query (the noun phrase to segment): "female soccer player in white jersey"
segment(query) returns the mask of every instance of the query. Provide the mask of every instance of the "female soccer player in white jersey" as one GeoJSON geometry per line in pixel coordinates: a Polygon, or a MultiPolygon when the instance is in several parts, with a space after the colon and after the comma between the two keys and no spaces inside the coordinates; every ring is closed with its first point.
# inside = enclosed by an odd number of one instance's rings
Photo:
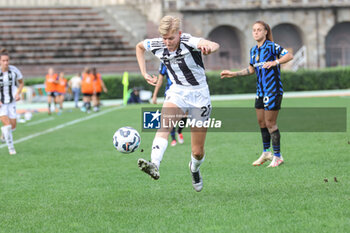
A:
{"type": "Polygon", "coordinates": [[[277,124],[277,118],[281,105],[283,93],[283,88],[280,76],[280,64],[284,64],[293,59],[293,55],[276,43],[273,42],[272,32],[269,25],[262,21],[258,21],[253,24],[252,36],[257,43],[250,51],[250,63],[249,67],[243,70],[236,72],[225,70],[221,72],[221,78],[237,77],[249,75],[255,73],[257,76],[257,94],[255,104],[257,118],[261,131],[263,143],[263,153],[257,160],[253,162],[253,166],[259,166],[268,160],[272,160],[268,167],[277,167],[284,162],[283,158],[280,152],[280,133],[277,124]],[[271,140],[274,152],[273,156],[271,152],[270,148],[271,140]]]}
{"type": "MultiPolygon", "coordinates": [[[[182,33],[180,26],[181,23],[179,17],[166,16],[161,19],[159,27],[159,32],[162,38],[147,39],[137,44],[136,49],[136,54],[141,73],[148,83],[155,86],[157,82],[157,76],[147,74],[144,53],[150,51],[165,64],[168,70],[168,74],[173,84],[168,91],[161,112],[161,117],[162,127],[157,132],[153,142],[150,162],[143,159],[138,159],[138,165],[141,170],[149,175],[155,180],[159,179],[159,167],[168,144],[168,136],[172,127],[165,127],[163,122],[176,122],[182,118],[187,111],[188,117],[198,121],[203,121],[209,118],[211,110],[211,103],[208,85],[206,79],[204,67],[201,54],[206,55],[213,53],[219,49],[219,44],[202,38],[193,37],[189,34],[182,33]]],[[[204,146],[206,135],[206,129],[195,127],[191,127],[191,148],[192,152],[189,166],[192,177],[193,188],[198,192],[202,190],[203,183],[199,168],[204,159],[204,146]]]]}
{"type": "Polygon", "coordinates": [[[16,127],[16,101],[20,100],[20,95],[24,86],[23,77],[21,73],[15,66],[9,65],[9,55],[6,50],[0,50],[0,64],[1,68],[0,75],[0,118],[3,125],[1,128],[2,134],[3,134],[8,147],[9,153],[12,155],[16,153],[13,143],[13,139],[12,132],[16,127]],[[19,85],[17,88],[17,82],[19,85]]]}

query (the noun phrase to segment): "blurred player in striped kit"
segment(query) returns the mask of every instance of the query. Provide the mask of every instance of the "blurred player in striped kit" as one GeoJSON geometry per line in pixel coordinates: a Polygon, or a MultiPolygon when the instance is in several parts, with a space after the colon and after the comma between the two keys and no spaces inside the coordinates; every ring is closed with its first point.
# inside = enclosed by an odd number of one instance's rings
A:
{"type": "Polygon", "coordinates": [[[15,66],[9,65],[10,57],[8,53],[4,48],[0,52],[0,64],[1,68],[0,75],[0,118],[3,126],[1,128],[2,134],[7,145],[8,146],[9,154],[13,155],[17,153],[16,152],[13,142],[13,137],[12,133],[16,128],[16,101],[21,100],[21,93],[24,85],[22,73],[15,66]]]}

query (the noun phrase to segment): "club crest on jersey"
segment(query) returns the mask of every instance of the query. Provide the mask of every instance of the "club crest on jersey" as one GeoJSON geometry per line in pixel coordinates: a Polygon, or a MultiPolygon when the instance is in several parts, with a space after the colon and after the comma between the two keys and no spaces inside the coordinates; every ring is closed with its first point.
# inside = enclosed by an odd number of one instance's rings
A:
{"type": "Polygon", "coordinates": [[[256,56],[256,61],[260,60],[259,59],[259,55],[256,56]]]}

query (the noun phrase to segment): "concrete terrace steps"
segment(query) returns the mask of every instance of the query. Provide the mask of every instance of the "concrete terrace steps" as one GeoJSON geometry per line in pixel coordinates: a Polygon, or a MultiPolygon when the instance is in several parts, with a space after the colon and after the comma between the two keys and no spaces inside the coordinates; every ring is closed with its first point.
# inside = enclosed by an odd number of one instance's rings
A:
{"type": "Polygon", "coordinates": [[[60,58],[49,58],[37,60],[30,59],[26,60],[27,59],[21,60],[11,59],[11,62],[14,63],[22,65],[26,65],[30,64],[34,65],[53,64],[85,64],[90,63],[94,64],[99,63],[113,63],[118,62],[116,63],[123,62],[136,62],[136,57],[134,56],[132,57],[128,56],[126,57],[84,57],[74,58],[70,57],[60,58]]]}
{"type": "Polygon", "coordinates": [[[33,57],[49,58],[56,57],[54,58],[78,57],[76,58],[85,57],[125,57],[136,56],[135,51],[135,50],[122,51],[112,50],[101,50],[89,51],[75,50],[77,51],[72,50],[68,50],[64,51],[60,50],[61,51],[45,52],[34,52],[36,53],[31,52],[23,54],[17,54],[11,55],[11,60],[16,59],[23,59],[33,57]]]}
{"type": "Polygon", "coordinates": [[[103,10],[99,8],[83,7],[43,7],[27,8],[23,7],[17,8],[0,8],[0,31],[2,32],[0,36],[0,43],[1,47],[5,47],[11,54],[11,63],[19,67],[23,72],[26,77],[46,73],[48,67],[54,67],[69,74],[76,73],[81,70],[86,66],[96,66],[100,72],[122,72],[126,69],[131,70],[137,70],[137,64],[134,45],[130,43],[130,39],[126,35],[127,33],[122,29],[111,23],[105,15],[103,10]]]}
{"type": "MultiPolygon", "coordinates": [[[[118,44],[120,49],[122,49],[126,46],[129,47],[128,41],[116,40],[116,38],[111,37],[113,38],[93,39],[87,39],[83,38],[81,39],[77,38],[56,40],[54,38],[53,40],[49,39],[45,40],[43,37],[43,40],[10,40],[1,42],[1,45],[4,47],[10,46],[14,46],[19,44],[23,46],[25,45],[32,46],[36,46],[40,47],[47,46],[65,46],[75,44],[79,45],[88,44],[93,44],[98,45],[112,43],[118,44]]],[[[59,47],[55,49],[59,50],[59,47]]]]}
{"type": "MultiPolygon", "coordinates": [[[[108,26],[103,27],[96,25],[98,26],[81,27],[77,27],[65,26],[64,28],[64,32],[67,33],[78,33],[97,32],[103,33],[106,32],[118,32],[114,27],[108,26]]],[[[60,33],[62,32],[62,28],[55,28],[36,27],[34,28],[26,28],[25,31],[27,33],[34,34],[38,34],[42,33],[46,34],[51,33],[60,33]]],[[[0,31],[4,34],[23,34],[23,28],[12,27],[10,28],[4,28],[0,31]]]]}
{"type": "Polygon", "coordinates": [[[59,27],[64,28],[68,26],[71,27],[90,27],[97,26],[101,27],[110,26],[107,22],[103,21],[54,21],[50,22],[10,22],[2,23],[0,24],[0,28],[41,28],[39,27],[48,28],[59,27]]]}
{"type": "Polygon", "coordinates": [[[131,36],[130,38],[132,42],[136,44],[138,42],[145,38],[147,34],[147,17],[141,13],[138,9],[133,6],[129,5],[123,5],[119,6],[111,6],[106,9],[106,11],[114,20],[116,22],[131,36]]]}
{"type": "Polygon", "coordinates": [[[39,15],[44,14],[42,15],[48,14],[52,15],[57,14],[61,14],[59,15],[66,14],[80,13],[93,12],[97,13],[101,11],[100,10],[95,8],[87,7],[77,7],[79,6],[70,7],[66,6],[62,7],[57,7],[51,6],[53,7],[0,7],[1,14],[4,15],[39,15]]]}
{"type": "Polygon", "coordinates": [[[56,32],[54,33],[34,34],[5,34],[1,33],[0,36],[0,40],[10,40],[8,39],[15,40],[41,40],[42,38],[49,39],[67,39],[65,38],[73,39],[77,38],[78,39],[82,38],[86,39],[91,38],[114,38],[120,41],[123,37],[121,35],[117,35],[113,32],[97,33],[93,32],[72,33],[62,32],[60,33],[56,32]]]}
{"type": "Polygon", "coordinates": [[[32,22],[51,21],[71,21],[80,20],[87,21],[94,20],[101,21],[105,20],[101,16],[97,15],[59,15],[39,16],[7,16],[5,17],[0,15],[0,21],[1,23],[12,22],[28,22],[28,21],[32,22]]]}
{"type": "MultiPolygon", "coordinates": [[[[126,46],[120,47],[120,44],[103,44],[99,45],[91,44],[78,44],[76,45],[72,44],[74,45],[70,45],[64,46],[66,45],[60,45],[60,51],[81,51],[79,50],[89,51],[100,50],[98,51],[111,50],[117,50],[117,52],[124,52],[128,53],[128,51],[134,51],[135,53],[135,47],[133,46],[126,46]],[[123,49],[123,51],[119,51],[119,49],[123,49]]],[[[44,47],[34,47],[22,46],[18,46],[13,50],[9,52],[18,52],[22,53],[27,52],[45,52],[56,51],[57,49],[58,48],[52,46],[44,47]]]]}

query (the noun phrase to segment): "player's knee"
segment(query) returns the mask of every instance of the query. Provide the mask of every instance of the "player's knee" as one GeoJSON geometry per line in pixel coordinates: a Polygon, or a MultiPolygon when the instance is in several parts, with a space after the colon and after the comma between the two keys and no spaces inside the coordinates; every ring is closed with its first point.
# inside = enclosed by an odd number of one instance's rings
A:
{"type": "Polygon", "coordinates": [[[266,128],[266,125],[264,120],[262,120],[258,119],[258,123],[261,129],[262,128],[266,128]]]}
{"type": "Polygon", "coordinates": [[[161,137],[167,139],[169,135],[170,132],[166,131],[168,130],[158,130],[155,137],[161,137]]]}
{"type": "Polygon", "coordinates": [[[203,157],[204,153],[204,147],[193,147],[192,149],[192,153],[193,157],[195,157],[197,159],[201,159],[203,157]]]}
{"type": "Polygon", "coordinates": [[[268,121],[268,120],[265,122],[266,128],[271,129],[277,128],[276,127],[276,122],[274,121],[268,121]]]}

